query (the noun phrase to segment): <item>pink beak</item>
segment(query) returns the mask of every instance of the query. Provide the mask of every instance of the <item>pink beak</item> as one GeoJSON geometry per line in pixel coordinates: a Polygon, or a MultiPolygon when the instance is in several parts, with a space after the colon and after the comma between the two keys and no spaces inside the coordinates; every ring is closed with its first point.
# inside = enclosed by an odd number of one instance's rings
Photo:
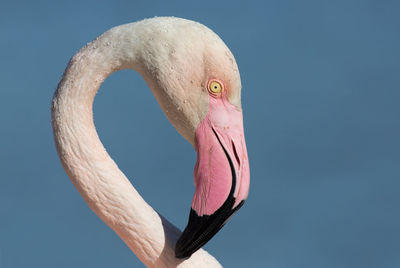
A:
{"type": "Polygon", "coordinates": [[[248,195],[250,178],[247,151],[244,136],[242,111],[227,101],[225,97],[217,98],[210,97],[209,113],[199,125],[196,131],[196,140],[197,162],[194,170],[195,194],[193,198],[188,224],[176,245],[175,252],[177,258],[187,258],[206,243],[221,229],[226,222],[243,204],[248,195]]]}

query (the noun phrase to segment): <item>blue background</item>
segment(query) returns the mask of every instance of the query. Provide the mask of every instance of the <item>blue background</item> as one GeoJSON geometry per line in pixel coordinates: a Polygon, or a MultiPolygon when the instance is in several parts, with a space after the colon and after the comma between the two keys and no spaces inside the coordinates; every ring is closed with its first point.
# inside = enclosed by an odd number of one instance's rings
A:
{"type": "MultiPolygon", "coordinates": [[[[232,50],[240,68],[243,86],[242,97],[247,142],[251,168],[251,192],[246,204],[205,248],[227,267],[363,267],[400,268],[400,141],[400,2],[395,0],[289,1],[151,1],[18,1],[2,0],[0,4],[0,131],[0,267],[139,267],[143,266],[116,235],[91,212],[62,169],[55,150],[50,121],[50,104],[53,93],[70,57],[85,44],[111,27],[149,17],[171,15],[199,21],[217,32],[232,50]]],[[[135,72],[127,70],[112,74],[102,86],[95,102],[95,121],[100,136],[108,151],[148,202],[177,226],[183,228],[186,224],[193,191],[192,173],[196,157],[193,149],[169,124],[142,78],[135,72]]]]}

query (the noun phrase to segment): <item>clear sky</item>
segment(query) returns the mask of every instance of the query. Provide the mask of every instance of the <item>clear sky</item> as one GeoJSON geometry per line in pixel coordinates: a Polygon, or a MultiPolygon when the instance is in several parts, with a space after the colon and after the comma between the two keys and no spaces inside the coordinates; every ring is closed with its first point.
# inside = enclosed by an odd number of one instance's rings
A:
{"type": "MultiPolygon", "coordinates": [[[[251,171],[251,190],[246,204],[206,247],[225,267],[253,267],[400,268],[400,104],[400,1],[349,0],[329,1],[322,0],[218,1],[18,1],[2,0],[0,4],[0,171],[0,268],[41,267],[144,267],[125,245],[87,206],[62,169],[55,150],[50,123],[50,104],[53,93],[70,57],[80,48],[111,27],[149,17],[171,15],[199,21],[214,30],[227,44],[235,55],[241,74],[243,87],[242,96],[246,134],[251,171]]],[[[162,214],[180,228],[185,227],[194,190],[192,174],[196,156],[194,150],[169,124],[142,78],[134,71],[122,71],[114,74],[105,81],[95,101],[95,121],[100,136],[109,152],[145,199],[162,214]]]]}

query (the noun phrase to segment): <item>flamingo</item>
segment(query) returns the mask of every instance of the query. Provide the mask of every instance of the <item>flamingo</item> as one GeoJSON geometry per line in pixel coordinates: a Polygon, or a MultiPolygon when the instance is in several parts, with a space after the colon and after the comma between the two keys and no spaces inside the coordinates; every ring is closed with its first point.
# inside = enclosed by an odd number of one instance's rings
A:
{"type": "Polygon", "coordinates": [[[211,30],[197,22],[173,17],[156,17],[112,28],[84,47],[72,57],[55,92],[52,103],[52,124],[56,147],[62,165],[70,179],[89,206],[109,227],[113,229],[144,264],[149,267],[221,267],[220,263],[201,247],[215,235],[226,222],[242,205],[248,194],[250,174],[244,134],[241,104],[241,81],[236,61],[224,42],[211,30]],[[92,108],[95,95],[102,82],[113,72],[129,68],[137,71],[145,80],[169,121],[185,139],[193,145],[197,153],[197,160],[194,171],[195,192],[192,202],[188,223],[183,233],[146,203],[108,154],[99,138],[94,125],[92,108]]]}

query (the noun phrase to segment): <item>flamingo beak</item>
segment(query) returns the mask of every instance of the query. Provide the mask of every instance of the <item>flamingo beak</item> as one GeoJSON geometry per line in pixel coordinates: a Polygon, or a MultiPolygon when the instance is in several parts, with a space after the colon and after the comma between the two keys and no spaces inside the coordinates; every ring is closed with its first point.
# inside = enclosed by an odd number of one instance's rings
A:
{"type": "Polygon", "coordinates": [[[188,224],[184,231],[176,243],[175,254],[177,258],[187,258],[209,241],[224,225],[227,221],[243,204],[248,195],[249,185],[249,166],[243,128],[242,112],[231,104],[217,100],[213,100],[208,114],[198,127],[196,131],[196,142],[197,160],[194,172],[195,192],[192,203],[188,224]]]}

